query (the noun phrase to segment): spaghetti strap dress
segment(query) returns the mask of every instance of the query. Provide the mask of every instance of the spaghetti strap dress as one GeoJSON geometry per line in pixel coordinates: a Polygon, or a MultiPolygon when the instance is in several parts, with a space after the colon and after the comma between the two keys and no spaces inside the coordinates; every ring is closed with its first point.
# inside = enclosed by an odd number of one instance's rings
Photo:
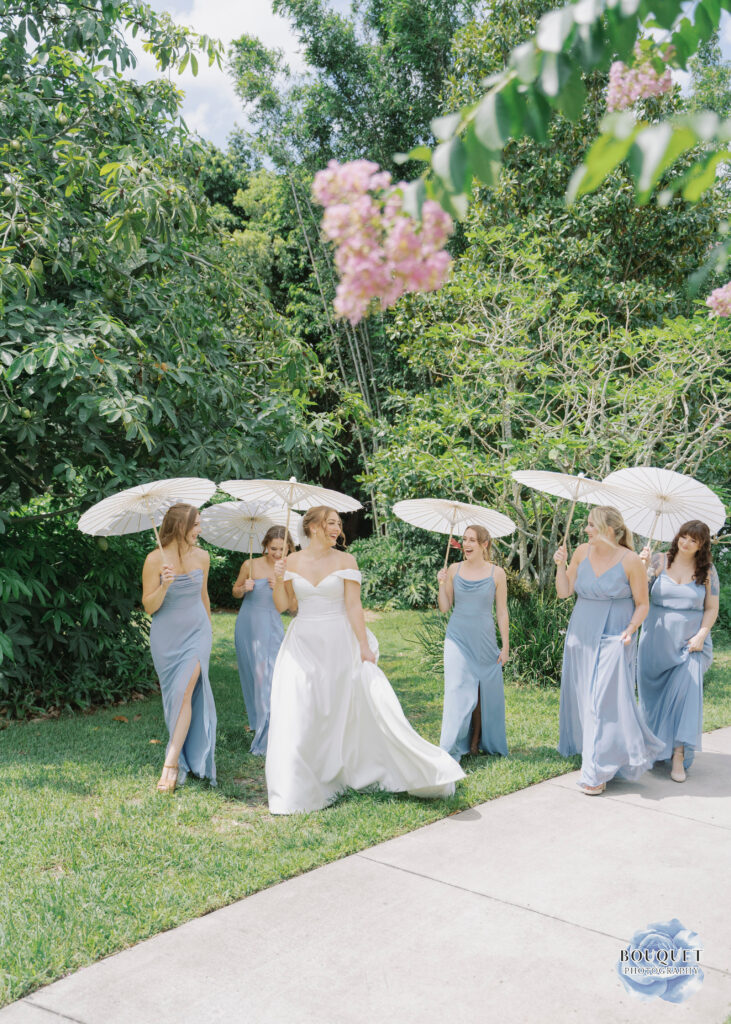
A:
{"type": "Polygon", "coordinates": [[[444,702],[440,746],[458,760],[469,751],[471,717],[480,695],[481,721],[482,729],[480,747],[486,753],[508,756],[505,719],[505,702],[502,667],[497,661],[499,653],[493,616],[496,587],[493,568],[491,576],[478,580],[463,579],[458,570],[453,580],[454,608],[447,627],[444,644],[444,702]]]}
{"type": "Polygon", "coordinates": [[[621,561],[597,577],[587,556],[579,565],[575,585],[576,601],[566,633],[560,697],[559,751],[563,756],[582,755],[580,784],[594,788],[617,776],[635,781],[660,757],[663,745],[645,724],[635,699],[636,636],[625,646],[619,637],[631,620],[635,607],[628,578],[621,561]]]}
{"type": "Polygon", "coordinates": [[[151,617],[150,640],[152,658],[160,682],[165,722],[171,738],[180,714],[184,694],[196,664],[200,663],[200,672],[191,699],[191,723],[178,760],[178,784],[182,785],[189,771],[202,778],[208,778],[212,786],[216,786],[215,749],[217,720],[214,701],[209,679],[209,662],[212,644],[212,628],[201,597],[204,570],[196,569],[189,573],[177,575],[171,583],[160,607],[151,617]]]}
{"type": "Polygon", "coordinates": [[[705,672],[712,661],[712,644],[710,634],[706,636],[702,651],[689,652],[688,642],[698,631],[702,621],[707,588],[693,581],[683,584],[674,582],[664,570],[654,579],[650,594],[650,611],[642,627],[638,659],[638,689],[641,707],[649,726],[663,743],[660,760],[671,759],[674,746],[684,746],[684,765],[687,769],[693,762],[695,750],[701,750],[703,722],[703,681],[705,672]]]}
{"type": "MultiPolygon", "coordinates": [[[[456,781],[465,777],[461,767],[444,751],[422,738],[409,724],[385,674],[373,663],[362,661],[359,644],[346,613],[344,594],[345,580],[361,583],[361,574],[353,568],[331,572],[316,585],[293,571],[285,571],[284,580],[291,580],[298,602],[298,612],[287,630],[276,661],[272,683],[270,724],[266,768],[269,808],[274,815],[322,810],[348,788],[359,790],[372,787],[392,792],[406,792],[422,798],[444,798],[453,795],[456,781]]],[[[377,639],[368,631],[368,644],[377,656],[377,639]]]]}
{"type": "Polygon", "coordinates": [[[235,644],[241,687],[249,725],[254,732],[250,753],[262,756],[266,754],[269,725],[271,685],[274,666],[284,633],[281,617],[274,604],[272,590],[267,578],[254,580],[254,588],[245,595],[236,619],[235,632],[235,644]]]}

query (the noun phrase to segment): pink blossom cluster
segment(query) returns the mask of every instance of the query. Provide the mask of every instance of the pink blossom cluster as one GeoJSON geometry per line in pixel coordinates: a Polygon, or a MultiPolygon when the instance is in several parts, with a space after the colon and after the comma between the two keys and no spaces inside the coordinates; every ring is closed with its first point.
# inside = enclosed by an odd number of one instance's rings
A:
{"type": "Polygon", "coordinates": [[[717,316],[724,317],[731,316],[731,282],[728,283],[722,287],[715,289],[706,300],[706,304],[717,316]]]}
{"type": "Polygon", "coordinates": [[[313,180],[313,197],[325,210],[322,226],[324,236],[335,243],[335,263],[340,276],[334,303],[335,312],[355,325],[365,316],[372,301],[378,300],[382,309],[392,306],[405,292],[424,292],[438,289],[444,281],[452,259],[443,248],[452,230],[452,220],[435,201],[427,200],[423,205],[420,225],[403,211],[402,184],[393,185],[389,172],[381,171],[378,164],[362,159],[341,165],[332,159],[326,169],[318,172],[313,180]]]}
{"type": "Polygon", "coordinates": [[[648,57],[643,55],[638,44],[635,48],[635,63],[631,68],[620,61],[612,63],[609,73],[609,83],[607,97],[607,109],[611,112],[625,109],[641,98],[661,95],[670,91],[672,87],[672,78],[669,68],[660,74],[656,71],[648,57]]]}

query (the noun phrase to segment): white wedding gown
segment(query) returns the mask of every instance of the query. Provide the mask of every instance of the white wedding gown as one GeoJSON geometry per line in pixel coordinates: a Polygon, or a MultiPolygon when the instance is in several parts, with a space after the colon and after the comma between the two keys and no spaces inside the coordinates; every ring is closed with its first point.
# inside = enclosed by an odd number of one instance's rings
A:
{"type": "MultiPolygon", "coordinates": [[[[454,794],[455,782],[465,776],[458,763],[447,753],[419,736],[410,726],[384,673],[375,665],[361,660],[359,644],[345,612],[344,580],[362,581],[358,570],[346,569],[330,573],[316,586],[297,573],[286,571],[284,579],[292,581],[299,608],[283,640],[274,668],[266,772],[270,813],[278,814],[313,811],[327,806],[348,787],[355,789],[371,787],[428,798],[442,798],[454,794]]],[[[368,631],[368,642],[376,656],[379,648],[375,637],[368,631]]]]}

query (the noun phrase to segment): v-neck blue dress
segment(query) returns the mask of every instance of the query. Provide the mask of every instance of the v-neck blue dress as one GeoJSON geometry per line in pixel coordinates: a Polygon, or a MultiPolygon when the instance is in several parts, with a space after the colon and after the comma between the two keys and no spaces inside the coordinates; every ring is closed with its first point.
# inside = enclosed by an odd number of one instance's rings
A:
{"type": "Polygon", "coordinates": [[[471,717],[480,695],[482,733],[479,747],[486,753],[508,756],[505,719],[505,704],[502,667],[497,661],[499,653],[493,616],[496,587],[493,575],[479,580],[469,580],[456,573],[453,581],[454,608],[447,627],[444,645],[444,670],[445,688],[440,746],[458,760],[469,751],[471,717]]]}
{"type": "Polygon", "coordinates": [[[628,645],[622,644],[620,636],[631,620],[635,607],[628,578],[621,561],[597,577],[587,556],[579,565],[575,582],[576,603],[567,629],[561,682],[559,752],[564,756],[582,754],[581,784],[594,788],[617,776],[636,781],[660,756],[664,746],[645,724],[635,699],[636,634],[628,645]]]}
{"type": "Polygon", "coordinates": [[[693,581],[683,584],[675,583],[664,570],[654,579],[650,594],[650,611],[642,627],[638,663],[638,689],[641,707],[649,726],[664,744],[660,759],[671,759],[674,746],[684,746],[684,764],[687,769],[692,763],[696,749],[701,749],[703,721],[703,677],[712,660],[712,644],[710,634],[706,636],[702,651],[690,653],[687,643],[701,628],[707,588],[693,581]]]}
{"type": "Polygon", "coordinates": [[[267,577],[254,580],[254,588],[245,595],[238,614],[235,627],[235,644],[240,680],[249,726],[254,732],[250,753],[266,756],[268,738],[272,677],[275,663],[284,635],[281,617],[274,604],[272,590],[267,577]]]}

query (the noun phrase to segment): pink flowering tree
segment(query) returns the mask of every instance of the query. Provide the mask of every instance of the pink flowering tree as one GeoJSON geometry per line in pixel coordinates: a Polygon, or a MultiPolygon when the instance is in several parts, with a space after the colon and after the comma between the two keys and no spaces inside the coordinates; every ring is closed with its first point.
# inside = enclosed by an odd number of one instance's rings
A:
{"type": "Polygon", "coordinates": [[[375,305],[383,309],[392,306],[405,292],[427,292],[440,288],[445,279],[451,260],[444,247],[452,231],[452,219],[436,201],[428,200],[422,204],[418,221],[404,210],[404,201],[408,186],[404,182],[393,186],[390,173],[381,171],[377,164],[364,160],[357,160],[342,165],[333,159],[326,169],[316,173],[313,184],[313,197],[325,210],[322,225],[323,236],[335,244],[335,262],[340,278],[334,301],[335,312],[355,326],[375,305]]]}
{"type": "MultiPolygon", "coordinates": [[[[505,71],[489,80],[487,92],[477,101],[431,123],[438,144],[432,149],[420,145],[407,158],[424,162],[424,171],[406,205],[419,211],[423,203],[434,200],[453,216],[464,216],[475,179],[493,186],[499,176],[504,146],[510,140],[528,136],[539,141],[547,140],[550,121],[557,112],[574,121],[580,119],[587,97],[584,76],[597,71],[609,73],[608,112],[601,125],[599,136],[589,145],[569,184],[567,202],[593,191],[625,160],[640,205],[648,202],[659,187],[661,203],[678,193],[689,202],[697,201],[713,184],[723,162],[731,160],[731,125],[709,109],[662,116],[662,107],[653,106],[651,120],[640,98],[660,97],[672,88],[672,69],[686,69],[689,58],[718,30],[722,10],[731,10],[731,0],[701,0],[692,6],[681,0],[578,0],[544,14],[533,37],[512,50],[505,71]],[[681,156],[690,164],[690,170],[669,180],[666,174],[681,156]]],[[[731,231],[720,237],[708,262],[694,278],[697,286],[712,272],[722,273],[731,257],[731,231]]],[[[711,295],[708,305],[720,316],[730,312],[724,288],[711,295]]]]}

